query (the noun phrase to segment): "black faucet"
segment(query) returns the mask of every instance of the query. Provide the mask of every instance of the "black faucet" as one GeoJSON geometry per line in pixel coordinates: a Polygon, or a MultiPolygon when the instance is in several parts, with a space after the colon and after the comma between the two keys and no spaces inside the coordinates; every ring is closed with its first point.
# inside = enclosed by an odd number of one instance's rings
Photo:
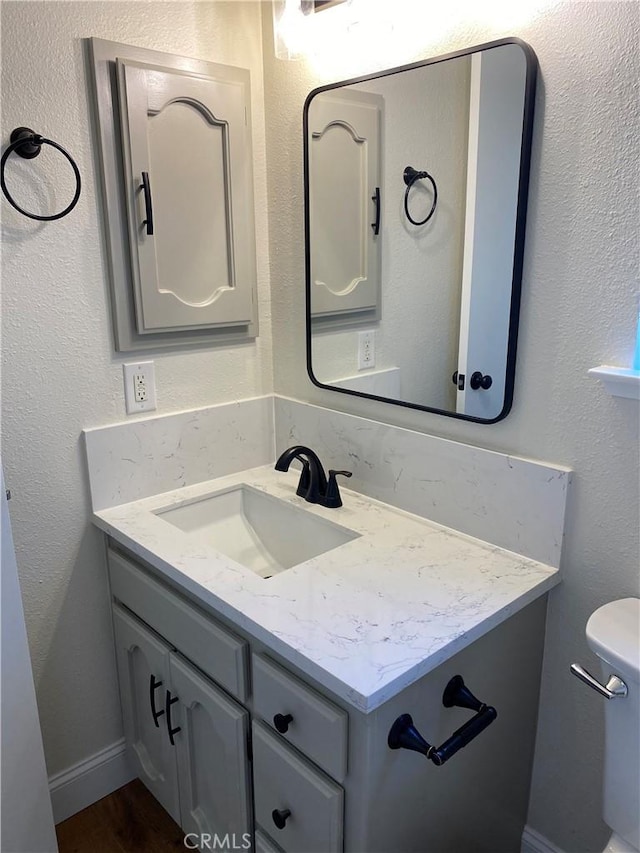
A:
{"type": "Polygon", "coordinates": [[[302,463],[302,470],[296,493],[310,503],[316,503],[324,507],[335,508],[342,506],[342,501],[336,479],[337,474],[347,477],[352,477],[352,472],[329,470],[328,480],[321,462],[316,453],[309,448],[301,445],[297,445],[289,448],[282,453],[275,464],[275,469],[279,471],[288,471],[291,462],[296,459],[302,463]]]}

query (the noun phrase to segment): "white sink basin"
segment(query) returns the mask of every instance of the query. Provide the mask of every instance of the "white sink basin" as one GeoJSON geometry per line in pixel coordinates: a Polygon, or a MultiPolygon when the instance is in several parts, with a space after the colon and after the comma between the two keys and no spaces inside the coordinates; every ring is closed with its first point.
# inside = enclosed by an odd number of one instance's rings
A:
{"type": "Polygon", "coordinates": [[[154,512],[165,521],[206,543],[262,577],[267,578],[344,544],[360,536],[356,533],[246,485],[241,484],[185,504],[159,509],[154,512]]]}

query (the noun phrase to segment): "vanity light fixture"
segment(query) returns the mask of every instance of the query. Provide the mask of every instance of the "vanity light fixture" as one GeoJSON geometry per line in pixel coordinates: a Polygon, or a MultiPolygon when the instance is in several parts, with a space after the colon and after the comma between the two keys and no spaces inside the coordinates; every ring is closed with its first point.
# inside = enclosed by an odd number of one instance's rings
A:
{"type": "Polygon", "coordinates": [[[307,53],[310,37],[310,29],[313,25],[314,14],[338,6],[351,4],[352,0],[272,0],[274,37],[274,47],[276,58],[287,60],[296,60],[301,58],[307,53]]]}

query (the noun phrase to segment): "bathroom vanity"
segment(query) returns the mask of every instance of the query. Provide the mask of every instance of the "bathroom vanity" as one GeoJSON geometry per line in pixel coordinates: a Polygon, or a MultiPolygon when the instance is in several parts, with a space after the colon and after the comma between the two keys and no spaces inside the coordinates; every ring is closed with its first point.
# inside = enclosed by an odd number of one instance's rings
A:
{"type": "Polygon", "coordinates": [[[512,851],[518,849],[526,815],[536,722],[547,591],[559,581],[556,568],[486,543],[345,489],[340,510],[308,504],[295,494],[297,477],[265,466],[94,511],[94,521],[105,533],[125,734],[132,767],[187,834],[228,836],[238,849],[370,853],[396,851],[512,851]],[[217,499],[240,493],[253,496],[269,515],[264,529],[287,525],[293,549],[281,555],[280,571],[261,565],[241,565],[242,555],[225,556],[210,520],[217,499]],[[439,745],[471,718],[469,709],[443,707],[443,689],[458,674],[480,701],[497,709],[497,719],[441,767],[416,752],[388,747],[389,730],[400,715],[408,714],[427,741],[439,745]]]}

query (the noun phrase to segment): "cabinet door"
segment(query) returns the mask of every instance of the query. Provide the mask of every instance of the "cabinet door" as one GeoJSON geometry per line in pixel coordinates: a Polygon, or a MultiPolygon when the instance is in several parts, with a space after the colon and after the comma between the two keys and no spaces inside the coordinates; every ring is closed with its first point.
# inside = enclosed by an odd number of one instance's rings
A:
{"type": "Polygon", "coordinates": [[[317,316],[378,309],[380,282],[380,237],[372,226],[376,221],[380,199],[375,195],[380,186],[380,128],[383,101],[379,95],[342,89],[318,94],[311,103],[308,114],[311,281],[311,315],[317,316]]]}
{"type": "Polygon", "coordinates": [[[165,722],[164,702],[169,678],[169,647],[148,629],[115,604],[113,609],[116,652],[126,744],[132,767],[146,786],[172,817],[179,823],[180,813],[175,748],[170,745],[165,722]]]}
{"type": "Polygon", "coordinates": [[[251,829],[250,792],[250,779],[248,759],[248,713],[178,655],[171,653],[171,678],[172,690],[180,700],[172,708],[171,724],[181,729],[175,736],[177,750],[181,813],[180,823],[185,833],[216,835],[220,838],[228,835],[231,847],[233,838],[238,849],[249,843],[251,829]]]}
{"type": "Polygon", "coordinates": [[[117,73],[137,328],[141,334],[169,330],[249,324],[252,319],[252,292],[255,281],[255,244],[250,146],[247,112],[249,103],[248,73],[238,69],[238,80],[208,78],[178,70],[117,59],[117,73]]]}

